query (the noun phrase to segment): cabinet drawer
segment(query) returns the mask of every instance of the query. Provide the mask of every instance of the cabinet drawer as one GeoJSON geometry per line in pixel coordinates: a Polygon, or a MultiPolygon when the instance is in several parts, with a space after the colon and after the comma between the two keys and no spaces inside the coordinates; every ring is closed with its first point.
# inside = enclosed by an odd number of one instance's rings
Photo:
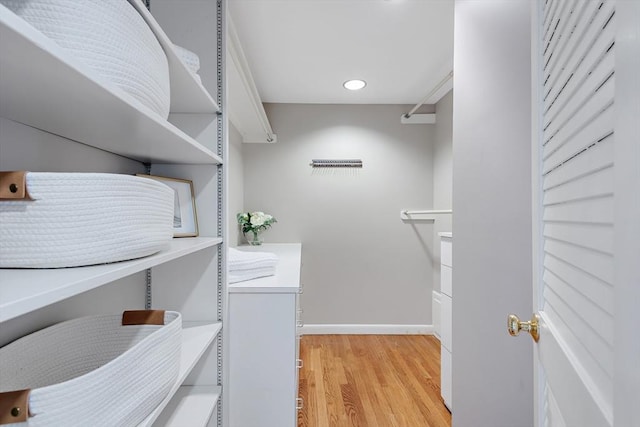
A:
{"type": "Polygon", "coordinates": [[[449,296],[442,294],[441,297],[441,343],[447,350],[452,351],[452,300],[449,296]]]}
{"type": "Polygon", "coordinates": [[[443,264],[452,267],[452,240],[449,238],[441,238],[441,264],[443,264]]]}
{"type": "Polygon", "coordinates": [[[432,316],[434,329],[434,333],[438,339],[441,339],[441,294],[436,291],[431,292],[433,296],[432,311],[432,316]]]}
{"type": "Polygon", "coordinates": [[[450,352],[443,348],[441,352],[441,395],[446,405],[451,412],[452,409],[452,355],[450,352]]]}
{"type": "Polygon", "coordinates": [[[452,268],[445,265],[441,265],[441,291],[442,293],[451,297],[453,296],[452,291],[452,268]]]}

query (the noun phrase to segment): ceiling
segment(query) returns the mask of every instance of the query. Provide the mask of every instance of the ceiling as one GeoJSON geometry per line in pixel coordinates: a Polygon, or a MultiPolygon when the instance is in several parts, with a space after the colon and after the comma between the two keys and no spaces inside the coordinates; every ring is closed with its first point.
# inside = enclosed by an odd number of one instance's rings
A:
{"type": "Polygon", "coordinates": [[[453,69],[453,0],[228,0],[230,14],[262,102],[282,103],[417,104],[453,69]],[[359,91],[349,91],[343,88],[342,82],[356,78],[366,80],[367,86],[359,91]]]}

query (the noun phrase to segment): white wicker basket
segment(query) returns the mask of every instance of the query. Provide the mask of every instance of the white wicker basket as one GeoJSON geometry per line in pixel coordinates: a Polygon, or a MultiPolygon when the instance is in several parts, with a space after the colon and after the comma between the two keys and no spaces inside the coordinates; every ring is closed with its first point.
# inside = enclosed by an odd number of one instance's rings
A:
{"type": "Polygon", "coordinates": [[[2,4],[68,51],[80,61],[91,68],[102,80],[116,85],[166,120],[170,107],[170,82],[168,62],[160,43],[142,17],[127,0],[0,0],[2,4]]]}
{"type": "MultiPolygon", "coordinates": [[[[158,252],[168,246],[173,236],[174,191],[160,182],[146,178],[126,175],[97,173],[48,173],[26,172],[26,188],[32,200],[0,200],[0,268],[51,268],[80,266],[113,262],[138,258],[158,252]]],[[[3,188],[9,186],[15,178],[3,179],[10,173],[0,173],[0,181],[3,188]]]]}
{"type": "Polygon", "coordinates": [[[39,426],[56,427],[90,426],[95,427],[135,426],[145,419],[166,396],[177,379],[180,361],[181,339],[181,313],[166,311],[141,311],[115,315],[90,316],[63,322],[21,338],[0,349],[0,366],[2,370],[0,385],[0,405],[6,413],[0,413],[1,422],[12,422],[12,410],[19,422],[10,425],[35,427],[39,426]],[[28,409],[20,403],[7,403],[9,392],[30,388],[30,394],[25,399],[28,403],[28,409]],[[19,415],[30,414],[27,421],[20,421],[19,415]]]}

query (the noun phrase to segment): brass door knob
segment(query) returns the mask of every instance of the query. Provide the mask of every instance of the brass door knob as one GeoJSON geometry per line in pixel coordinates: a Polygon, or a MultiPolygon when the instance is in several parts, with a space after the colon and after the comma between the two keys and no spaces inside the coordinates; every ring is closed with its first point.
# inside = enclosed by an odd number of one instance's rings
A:
{"type": "Polygon", "coordinates": [[[538,314],[533,314],[530,321],[521,321],[515,314],[509,314],[507,321],[507,327],[509,332],[511,336],[516,336],[522,331],[528,332],[536,343],[539,339],[539,322],[540,320],[538,314]]]}

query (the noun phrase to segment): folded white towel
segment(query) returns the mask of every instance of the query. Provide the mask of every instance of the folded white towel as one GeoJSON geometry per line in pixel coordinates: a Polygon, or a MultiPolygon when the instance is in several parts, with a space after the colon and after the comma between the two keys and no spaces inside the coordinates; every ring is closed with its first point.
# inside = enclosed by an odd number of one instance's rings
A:
{"type": "Polygon", "coordinates": [[[278,258],[274,253],[264,252],[243,251],[233,248],[229,248],[228,257],[228,261],[229,271],[252,270],[256,269],[273,267],[274,269],[278,262],[278,258]]]}
{"type": "Polygon", "coordinates": [[[275,275],[276,269],[275,265],[270,267],[266,267],[256,268],[248,270],[230,270],[228,275],[228,279],[229,283],[235,283],[244,281],[251,280],[258,278],[271,276],[275,275]]]}
{"type": "Polygon", "coordinates": [[[180,46],[174,44],[175,50],[178,56],[187,67],[187,68],[191,70],[194,74],[198,72],[200,68],[200,61],[199,56],[195,53],[187,49],[180,46]]]}

